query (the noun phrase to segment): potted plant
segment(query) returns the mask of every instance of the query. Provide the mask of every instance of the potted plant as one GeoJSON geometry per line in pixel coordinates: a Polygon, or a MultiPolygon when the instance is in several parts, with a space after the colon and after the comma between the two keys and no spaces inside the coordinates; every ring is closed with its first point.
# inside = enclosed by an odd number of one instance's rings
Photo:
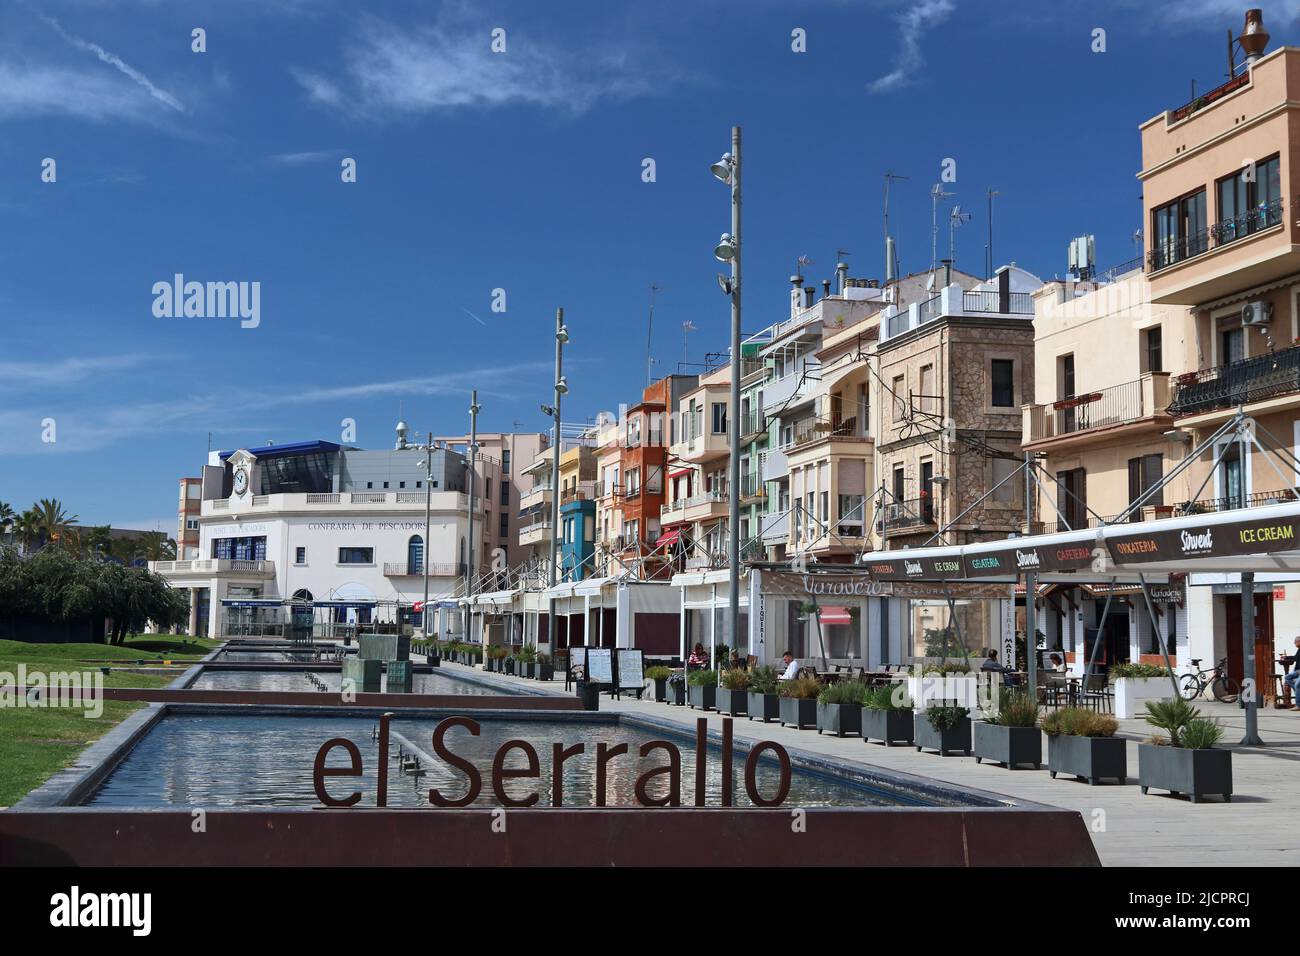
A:
{"type": "Polygon", "coordinates": [[[713,670],[705,670],[701,669],[690,673],[688,678],[690,707],[707,711],[716,707],[716,695],[718,679],[718,673],[713,670]]]}
{"type": "Polygon", "coordinates": [[[721,686],[716,689],[716,706],[718,711],[733,716],[747,715],[749,673],[742,668],[730,668],[722,671],[720,679],[721,686]]]}
{"type": "Polygon", "coordinates": [[[555,669],[553,661],[550,655],[538,653],[537,658],[537,669],[536,678],[541,681],[553,681],[555,669]]]}
{"type": "Polygon", "coordinates": [[[516,674],[518,661],[515,653],[507,648],[502,648],[505,652],[500,659],[501,668],[504,673],[512,675],[516,674]]]}
{"type": "Polygon", "coordinates": [[[1038,726],[1038,703],[1026,694],[1003,689],[999,696],[999,705],[996,712],[973,723],[973,744],[977,765],[985,759],[1003,764],[1009,769],[1015,769],[1017,765],[1032,764],[1036,770],[1041,768],[1042,756],[1042,736],[1038,726]]]}
{"type": "Polygon", "coordinates": [[[817,726],[817,698],[821,690],[821,683],[814,677],[802,677],[781,682],[778,689],[780,699],[779,720],[782,726],[792,725],[799,729],[817,726]]]}
{"type": "Polygon", "coordinates": [[[861,734],[863,700],[867,690],[865,683],[855,680],[850,680],[827,685],[820,690],[817,700],[817,733],[830,732],[842,737],[850,733],[861,734]]]}
{"type": "Polygon", "coordinates": [[[937,750],[940,756],[946,756],[948,751],[963,751],[969,757],[971,750],[971,724],[968,708],[952,705],[934,705],[914,715],[914,741],[917,751],[927,748],[937,750]]]}
{"type": "Polygon", "coordinates": [[[913,711],[911,699],[907,696],[905,685],[897,683],[892,685],[869,689],[864,696],[861,733],[863,740],[876,739],[891,747],[896,742],[913,744],[913,711]]]}
{"type": "Polygon", "coordinates": [[[746,716],[751,720],[756,717],[765,723],[779,718],[780,708],[780,699],[777,693],[778,673],[772,665],[761,665],[753,669],[749,674],[746,716]]]}
{"type": "Polygon", "coordinates": [[[521,676],[528,679],[535,679],[537,675],[537,651],[535,645],[523,645],[516,654],[516,672],[521,676]]]}
{"type": "Polygon", "coordinates": [[[1159,736],[1139,745],[1139,782],[1143,795],[1152,787],[1169,791],[1173,796],[1186,793],[1193,804],[1207,794],[1219,794],[1230,803],[1232,791],[1231,751],[1214,748],[1224,734],[1218,721],[1201,717],[1200,711],[1179,696],[1168,700],[1147,702],[1147,722],[1168,732],[1168,741],[1159,736]]]}
{"type": "Polygon", "coordinates": [[[669,677],[666,685],[667,697],[666,703],[679,706],[685,704],[686,678],[684,671],[676,670],[669,677]]]}
{"type": "Polygon", "coordinates": [[[645,669],[644,674],[645,678],[653,683],[656,702],[666,702],[666,684],[673,671],[669,667],[661,665],[655,665],[645,669]]]}
{"type": "Polygon", "coordinates": [[[1130,719],[1144,715],[1147,701],[1163,701],[1175,696],[1169,673],[1163,666],[1135,663],[1121,663],[1112,666],[1108,676],[1114,687],[1116,717],[1120,719],[1130,719]]]}
{"type": "Polygon", "coordinates": [[[1127,781],[1127,741],[1114,735],[1118,728],[1118,722],[1114,717],[1083,708],[1071,707],[1056,710],[1043,719],[1043,731],[1048,735],[1048,766],[1051,777],[1055,779],[1058,773],[1069,773],[1094,785],[1101,779],[1114,778],[1121,784],[1127,781]]]}

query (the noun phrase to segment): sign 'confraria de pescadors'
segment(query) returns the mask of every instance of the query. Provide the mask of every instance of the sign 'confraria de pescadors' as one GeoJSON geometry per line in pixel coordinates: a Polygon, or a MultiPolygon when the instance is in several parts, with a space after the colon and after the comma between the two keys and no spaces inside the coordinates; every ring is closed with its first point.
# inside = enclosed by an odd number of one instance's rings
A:
{"type": "MultiPolygon", "coordinates": [[[[775,741],[762,741],[751,746],[744,763],[744,786],[750,802],[757,807],[778,807],[784,803],[791,785],[791,764],[787,751],[775,741]],[[759,792],[757,781],[758,758],[770,750],[778,763],[779,782],[773,794],[765,796],[759,792]]],[[[667,740],[652,740],[641,744],[636,752],[641,759],[660,752],[667,758],[663,765],[647,769],[636,778],[634,789],[637,802],[642,808],[681,807],[682,780],[680,747],[667,740]],[[660,797],[650,796],[650,784],[667,777],[668,791],[660,797]]],[[[542,797],[536,792],[520,797],[511,796],[505,789],[506,780],[541,779],[539,757],[533,742],[511,738],[497,749],[488,772],[490,785],[501,807],[522,808],[536,806],[542,797]],[[505,766],[512,754],[519,754],[522,765],[505,766]]],[[[429,804],[446,809],[471,806],[483,792],[483,773],[470,761],[453,751],[445,739],[449,730],[459,727],[478,737],[481,728],[479,722],[466,716],[449,716],[438,723],[431,736],[434,755],[466,776],[466,792],[453,798],[432,787],[429,791],[429,804]]],[[[326,740],[316,755],[313,768],[313,786],[322,806],[333,808],[357,807],[363,796],[358,790],[344,796],[330,795],[324,782],[327,777],[362,777],[364,764],[358,746],[348,738],[326,740]],[[349,755],[348,765],[326,766],[326,758],[336,747],[349,755]]],[[[617,758],[629,756],[629,743],[609,744],[602,741],[595,745],[596,774],[595,807],[605,807],[609,772],[618,772],[617,758]]],[[[709,747],[707,721],[699,717],[695,728],[694,806],[705,807],[709,747]]],[[[734,807],[733,737],[732,720],[724,717],[720,750],[721,807],[734,807]]],[[[585,744],[552,743],[551,807],[563,806],[563,772],[566,761],[585,752],[585,744]]],[[[378,726],[378,774],[376,807],[386,807],[389,759],[390,714],[382,714],[378,726]]]]}

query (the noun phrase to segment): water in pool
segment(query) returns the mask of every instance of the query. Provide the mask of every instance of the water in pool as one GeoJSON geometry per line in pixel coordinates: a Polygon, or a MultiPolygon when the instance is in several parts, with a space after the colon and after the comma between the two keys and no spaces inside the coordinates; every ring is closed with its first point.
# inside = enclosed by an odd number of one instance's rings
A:
{"type": "MultiPolygon", "coordinates": [[[[362,792],[362,805],[375,805],[378,744],[371,737],[375,719],[354,717],[239,716],[187,714],[166,716],[127,756],[86,804],[98,807],[310,807],[318,804],[311,778],[316,752],[327,739],[341,736],[356,743],[362,755],[363,776],[325,778],[331,793],[362,792]]],[[[667,763],[662,750],[642,759],[635,755],[640,744],[661,736],[657,732],[611,723],[483,719],[477,738],[461,727],[449,730],[446,746],[478,767],[485,784],[474,806],[498,806],[489,778],[493,755],[507,739],[528,739],[538,751],[540,777],[505,781],[506,793],[518,799],[537,792],[541,805],[551,805],[552,743],[585,744],[585,751],[563,764],[563,805],[594,807],[596,743],[629,743],[629,752],[609,763],[607,794],[608,806],[636,806],[634,786],[638,774],[667,763]]],[[[846,780],[795,770],[786,807],[924,805],[927,801],[897,793],[872,790],[846,780]]],[[[453,799],[466,793],[467,776],[442,760],[422,761],[425,776],[402,775],[391,760],[388,789],[389,806],[430,808],[428,793],[431,786],[453,799]]],[[[432,756],[431,736],[437,719],[396,719],[392,730],[432,756]]],[[[683,804],[694,802],[694,740],[673,738],[681,751],[683,804]]],[[[758,786],[761,794],[774,795],[779,779],[776,760],[768,752],[758,760],[758,786]]],[[[721,803],[720,750],[710,751],[707,778],[708,806],[721,803]]],[[[745,792],[743,756],[734,761],[736,806],[752,806],[745,792]]],[[[651,797],[666,795],[667,781],[659,776],[649,787],[651,797]]],[[[339,748],[330,754],[329,765],[344,765],[347,755],[339,748]]],[[[524,766],[524,755],[513,750],[506,768],[524,766]]]]}
{"type": "MultiPolygon", "coordinates": [[[[190,687],[197,690],[243,690],[277,692],[307,692],[321,690],[307,679],[309,672],[327,686],[325,692],[339,693],[341,685],[341,673],[337,671],[258,671],[205,669],[190,687]]],[[[437,695],[468,695],[472,696],[499,695],[507,692],[436,672],[430,673],[414,673],[411,693],[437,695]]],[[[387,680],[386,675],[381,680],[380,692],[386,692],[387,680]]]]}

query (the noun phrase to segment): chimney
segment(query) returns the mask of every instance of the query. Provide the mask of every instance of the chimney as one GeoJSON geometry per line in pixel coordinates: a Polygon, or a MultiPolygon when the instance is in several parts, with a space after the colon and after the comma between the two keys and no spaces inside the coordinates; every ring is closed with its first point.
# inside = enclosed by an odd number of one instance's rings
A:
{"type": "Polygon", "coordinates": [[[809,308],[813,306],[815,298],[815,292],[816,290],[814,286],[804,287],[804,292],[805,308],[809,308]]]}
{"type": "Polygon", "coordinates": [[[802,302],[801,289],[803,280],[803,276],[799,275],[791,275],[790,282],[792,287],[790,297],[790,317],[795,318],[802,309],[802,302]]]}
{"type": "Polygon", "coordinates": [[[1262,54],[1269,40],[1270,36],[1264,27],[1261,9],[1255,8],[1246,10],[1244,27],[1238,41],[1242,49],[1246,54],[1247,64],[1253,64],[1262,54]]]}
{"type": "Polygon", "coordinates": [[[953,259],[942,259],[941,262],[944,268],[944,288],[951,284],[952,280],[952,271],[953,259]]]}
{"type": "Polygon", "coordinates": [[[1003,267],[998,273],[998,309],[999,313],[1006,314],[1010,313],[1010,295],[1011,291],[1010,287],[1011,271],[1010,267],[1003,267]]]}
{"type": "Polygon", "coordinates": [[[824,299],[830,296],[831,280],[823,280],[823,299],[824,299]]]}
{"type": "Polygon", "coordinates": [[[843,296],[848,285],[848,264],[844,262],[838,262],[836,268],[838,283],[838,294],[843,296]]]}
{"type": "Polygon", "coordinates": [[[886,270],[885,281],[886,285],[894,281],[896,277],[896,263],[897,257],[895,244],[892,237],[887,237],[886,242],[886,270]]]}

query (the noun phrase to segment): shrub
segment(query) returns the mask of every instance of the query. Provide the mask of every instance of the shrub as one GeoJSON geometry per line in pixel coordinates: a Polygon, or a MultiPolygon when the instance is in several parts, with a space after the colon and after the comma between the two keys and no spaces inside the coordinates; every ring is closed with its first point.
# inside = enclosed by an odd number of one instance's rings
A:
{"type": "Polygon", "coordinates": [[[755,693],[770,694],[776,693],[779,674],[775,667],[768,665],[763,665],[754,668],[749,674],[748,690],[755,693]]]}
{"type": "Polygon", "coordinates": [[[526,663],[532,663],[536,661],[537,657],[537,650],[535,645],[523,645],[516,653],[516,659],[521,662],[526,663]]]}
{"type": "Polygon", "coordinates": [[[717,671],[711,670],[698,670],[690,673],[688,679],[688,684],[692,686],[699,686],[716,685],[718,681],[718,675],[717,671]]]}
{"type": "Polygon", "coordinates": [[[645,669],[644,674],[645,678],[651,681],[667,680],[671,676],[672,672],[671,668],[661,665],[655,665],[645,669]]]}
{"type": "Polygon", "coordinates": [[[911,710],[911,701],[907,698],[906,685],[900,682],[895,684],[868,689],[864,696],[864,706],[869,709],[876,710],[911,710]]]}
{"type": "Polygon", "coordinates": [[[1147,715],[1146,721],[1169,734],[1170,744],[1175,747],[1182,746],[1180,735],[1190,722],[1200,718],[1200,712],[1182,697],[1174,697],[1170,699],[1146,702],[1147,715]]]}
{"type": "Polygon", "coordinates": [[[827,685],[820,690],[818,697],[819,703],[830,704],[862,704],[868,688],[865,683],[855,680],[850,680],[827,685]]]}
{"type": "Polygon", "coordinates": [[[1043,721],[1043,730],[1050,735],[1062,734],[1071,736],[1092,737],[1112,737],[1118,729],[1118,722],[1114,717],[1082,708],[1073,707],[1059,709],[1046,716],[1043,721]]]}
{"type": "Polygon", "coordinates": [[[1167,676],[1168,672],[1163,666],[1140,663],[1120,663],[1111,667],[1108,677],[1111,682],[1121,678],[1143,679],[1148,678],[1155,678],[1167,676]]]}
{"type": "Polygon", "coordinates": [[[502,660],[508,656],[510,652],[508,648],[503,645],[491,645],[487,651],[488,657],[493,660],[502,660]]]}
{"type": "Polygon", "coordinates": [[[1037,724],[1039,708],[1037,702],[1024,693],[1015,692],[1004,688],[1000,691],[998,711],[986,718],[986,723],[1008,727],[1033,727],[1037,724]]]}
{"type": "Polygon", "coordinates": [[[938,674],[942,675],[957,674],[965,674],[970,673],[970,668],[968,663],[964,662],[948,662],[941,665],[937,664],[932,664],[926,665],[923,669],[923,674],[938,674]]]}
{"type": "Polygon", "coordinates": [[[536,659],[538,664],[550,666],[552,663],[552,659],[550,655],[538,653],[536,659]]]}
{"type": "Polygon", "coordinates": [[[783,698],[806,699],[817,699],[822,685],[815,677],[802,677],[791,680],[782,682],[778,689],[778,694],[783,698]]]}
{"type": "Polygon", "coordinates": [[[1181,741],[1185,748],[1194,750],[1211,749],[1221,740],[1224,732],[1218,721],[1204,718],[1194,718],[1187,723],[1183,729],[1181,741]]]}
{"type": "Polygon", "coordinates": [[[942,732],[957,726],[962,719],[968,716],[969,712],[965,707],[946,705],[936,705],[928,708],[925,714],[931,725],[934,729],[942,732]]]}
{"type": "Polygon", "coordinates": [[[746,690],[749,685],[749,675],[743,668],[730,668],[721,671],[721,684],[725,689],[734,690],[746,690]]]}

